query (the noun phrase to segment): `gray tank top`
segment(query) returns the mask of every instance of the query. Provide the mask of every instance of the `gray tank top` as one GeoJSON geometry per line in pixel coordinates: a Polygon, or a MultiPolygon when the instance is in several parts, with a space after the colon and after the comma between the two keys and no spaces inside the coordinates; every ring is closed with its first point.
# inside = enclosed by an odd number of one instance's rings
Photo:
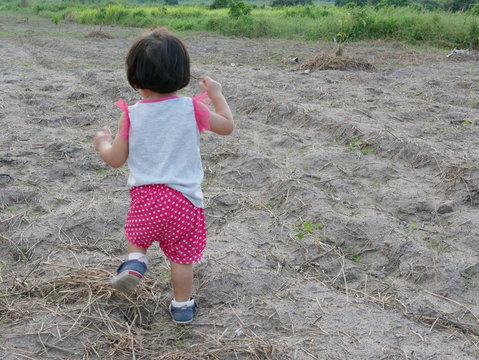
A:
{"type": "Polygon", "coordinates": [[[200,130],[198,126],[193,99],[186,97],[179,97],[175,96],[156,100],[142,100],[133,105],[128,107],[130,121],[129,140],[129,151],[128,164],[130,171],[128,185],[133,186],[152,184],[164,184],[180,192],[198,208],[204,207],[201,185],[203,178],[203,171],[200,153],[200,130]]]}

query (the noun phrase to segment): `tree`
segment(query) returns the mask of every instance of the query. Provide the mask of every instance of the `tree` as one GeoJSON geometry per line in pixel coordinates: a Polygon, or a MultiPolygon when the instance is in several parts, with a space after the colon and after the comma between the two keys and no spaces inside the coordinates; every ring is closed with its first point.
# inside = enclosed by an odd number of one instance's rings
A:
{"type": "Polygon", "coordinates": [[[212,4],[211,4],[209,8],[212,9],[228,8],[229,4],[228,5],[228,0],[214,0],[212,4]]]}
{"type": "Polygon", "coordinates": [[[339,7],[346,6],[352,7],[353,6],[364,6],[368,3],[367,2],[366,0],[335,0],[335,6],[339,7]]]}
{"type": "Polygon", "coordinates": [[[18,6],[22,8],[29,8],[31,5],[29,1],[27,0],[21,0],[18,2],[18,6]]]}
{"type": "Polygon", "coordinates": [[[242,16],[246,16],[250,14],[252,9],[253,8],[249,5],[245,4],[244,2],[240,0],[240,1],[229,0],[229,5],[230,9],[229,11],[229,15],[234,18],[238,18],[242,16]]]}
{"type": "Polygon", "coordinates": [[[407,6],[410,4],[409,0],[381,0],[377,5],[380,7],[385,7],[389,6],[394,7],[402,7],[407,6]]]}
{"type": "Polygon", "coordinates": [[[443,9],[454,12],[462,11],[466,11],[470,9],[473,5],[479,3],[479,1],[477,0],[446,0],[443,5],[443,9]]]}
{"type": "Polygon", "coordinates": [[[273,0],[273,2],[271,4],[272,7],[284,6],[288,6],[307,5],[312,5],[312,0],[273,0]]]}
{"type": "Polygon", "coordinates": [[[419,3],[427,10],[429,10],[431,11],[439,8],[440,6],[439,2],[438,2],[434,0],[424,0],[419,3]]]}

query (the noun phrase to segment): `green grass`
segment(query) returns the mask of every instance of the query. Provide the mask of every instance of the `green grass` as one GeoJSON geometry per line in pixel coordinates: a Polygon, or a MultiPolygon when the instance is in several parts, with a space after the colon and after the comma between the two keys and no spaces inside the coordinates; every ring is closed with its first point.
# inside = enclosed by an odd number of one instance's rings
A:
{"type": "Polygon", "coordinates": [[[442,47],[455,47],[468,48],[479,47],[479,16],[470,13],[451,13],[440,10],[426,11],[417,6],[403,7],[383,7],[377,8],[370,6],[359,8],[337,7],[319,4],[284,8],[272,8],[267,6],[253,7],[251,14],[233,18],[229,13],[229,9],[208,10],[208,4],[187,3],[177,6],[152,5],[152,3],[143,5],[111,1],[83,5],[79,2],[30,1],[28,7],[19,7],[17,2],[2,3],[0,9],[35,14],[52,19],[56,23],[59,18],[63,21],[74,21],[82,24],[99,25],[115,25],[137,27],[146,27],[165,26],[175,31],[208,31],[227,36],[233,35],[254,38],[282,38],[302,40],[322,40],[331,41],[334,37],[341,42],[347,42],[377,39],[403,41],[414,44],[424,44],[442,47]]]}
{"type": "Polygon", "coordinates": [[[300,226],[296,227],[292,227],[292,230],[296,231],[295,232],[295,236],[300,240],[304,238],[305,234],[313,232],[314,228],[323,228],[323,224],[312,224],[308,222],[303,222],[300,226]]]}

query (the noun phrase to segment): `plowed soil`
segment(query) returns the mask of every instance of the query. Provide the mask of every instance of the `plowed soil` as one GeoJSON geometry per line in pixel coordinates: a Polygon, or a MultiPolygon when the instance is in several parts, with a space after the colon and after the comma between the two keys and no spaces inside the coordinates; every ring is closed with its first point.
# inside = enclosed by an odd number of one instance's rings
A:
{"type": "MultiPolygon", "coordinates": [[[[0,12],[0,359],[477,359],[479,355],[479,168],[479,63],[476,55],[447,58],[448,50],[409,47],[399,43],[374,42],[346,44],[342,56],[371,64],[371,69],[305,71],[301,64],[321,54],[334,57],[335,47],[333,43],[260,40],[202,34],[180,35],[190,51],[194,76],[210,76],[220,81],[235,116],[235,134],[226,138],[209,133],[202,136],[202,152],[205,175],[204,188],[209,237],[204,259],[195,267],[194,293],[200,306],[194,325],[184,328],[172,325],[167,309],[171,296],[167,261],[155,245],[150,251],[150,271],[135,295],[127,296],[112,290],[108,282],[127,251],[122,229],[129,202],[126,167],[116,170],[107,167],[93,150],[92,137],[105,123],[115,130],[120,113],[113,103],[121,97],[131,104],[140,99],[126,81],[123,62],[127,49],[142,29],[102,27],[109,36],[87,36],[99,28],[68,23],[58,28],[48,21],[0,12]]],[[[181,94],[189,96],[199,93],[196,80],[181,94]]]]}

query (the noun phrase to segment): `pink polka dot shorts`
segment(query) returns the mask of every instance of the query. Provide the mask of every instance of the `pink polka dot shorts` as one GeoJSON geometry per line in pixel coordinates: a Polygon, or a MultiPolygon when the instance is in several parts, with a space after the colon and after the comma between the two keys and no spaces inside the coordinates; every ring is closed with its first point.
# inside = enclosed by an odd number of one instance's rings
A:
{"type": "Polygon", "coordinates": [[[178,191],[162,184],[136,186],[130,189],[131,203],[125,225],[125,234],[128,241],[134,245],[143,248],[149,248],[156,240],[167,258],[177,263],[188,264],[199,261],[202,257],[202,253],[206,245],[206,227],[204,209],[196,207],[178,191]]]}

